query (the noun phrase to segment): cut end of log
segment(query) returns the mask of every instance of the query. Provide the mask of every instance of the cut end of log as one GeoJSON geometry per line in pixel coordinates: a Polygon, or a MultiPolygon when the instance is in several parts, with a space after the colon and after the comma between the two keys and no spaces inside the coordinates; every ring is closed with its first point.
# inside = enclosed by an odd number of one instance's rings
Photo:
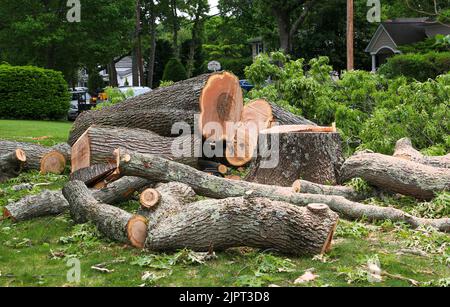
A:
{"type": "Polygon", "coordinates": [[[66,165],[66,160],[65,158],[60,152],[56,151],[51,151],[43,156],[41,160],[40,167],[40,173],[43,174],[61,174],[64,172],[66,165]]]}
{"type": "Polygon", "coordinates": [[[16,159],[21,162],[26,162],[27,159],[26,156],[25,152],[21,149],[16,149],[15,151],[16,159]]]}
{"type": "Polygon", "coordinates": [[[259,131],[267,129],[271,127],[273,123],[273,119],[272,108],[270,104],[264,99],[256,99],[247,104],[244,108],[241,121],[245,123],[251,123],[256,124],[259,129],[259,131]]]}
{"type": "Polygon", "coordinates": [[[91,158],[90,149],[90,143],[89,138],[88,129],[79,137],[77,141],[73,144],[71,152],[71,171],[74,172],[80,169],[88,167],[91,165],[90,156],[91,158]]]}
{"type": "Polygon", "coordinates": [[[11,214],[8,209],[4,208],[3,209],[3,219],[13,219],[12,215],[11,214]]]}
{"type": "Polygon", "coordinates": [[[199,102],[201,111],[199,123],[202,134],[205,138],[212,138],[218,140],[225,139],[227,135],[227,122],[240,122],[243,105],[243,96],[241,87],[240,87],[238,78],[230,72],[222,72],[211,75],[202,91],[199,102]]]}
{"type": "Polygon", "coordinates": [[[229,142],[227,142],[226,151],[226,159],[232,166],[239,167],[243,166],[247,164],[253,159],[255,150],[257,145],[258,132],[256,135],[252,128],[246,125],[242,125],[240,128],[236,129],[233,139],[229,142]]]}
{"type": "Polygon", "coordinates": [[[292,186],[294,191],[294,192],[299,193],[301,193],[301,180],[296,180],[293,184],[292,186]]]}
{"type": "Polygon", "coordinates": [[[147,229],[148,221],[145,217],[141,216],[134,216],[128,221],[127,226],[127,228],[128,238],[132,246],[136,247],[141,249],[144,248],[146,237],[147,239],[147,229]]]}
{"type": "Polygon", "coordinates": [[[228,172],[228,167],[222,164],[221,163],[218,167],[219,174],[220,172],[221,174],[226,175],[228,172]]]}
{"type": "Polygon", "coordinates": [[[157,190],[153,189],[146,189],[141,193],[140,198],[140,203],[142,208],[147,210],[155,207],[159,202],[161,198],[160,194],[157,190]]]}

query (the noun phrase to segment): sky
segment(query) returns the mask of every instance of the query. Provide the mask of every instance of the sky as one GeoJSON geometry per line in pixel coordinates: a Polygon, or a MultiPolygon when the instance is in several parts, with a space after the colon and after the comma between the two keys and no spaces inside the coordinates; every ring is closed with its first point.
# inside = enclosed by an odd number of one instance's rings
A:
{"type": "Polygon", "coordinates": [[[211,15],[219,13],[218,12],[217,6],[218,4],[218,0],[208,0],[208,1],[210,5],[211,9],[210,13],[211,15]]]}

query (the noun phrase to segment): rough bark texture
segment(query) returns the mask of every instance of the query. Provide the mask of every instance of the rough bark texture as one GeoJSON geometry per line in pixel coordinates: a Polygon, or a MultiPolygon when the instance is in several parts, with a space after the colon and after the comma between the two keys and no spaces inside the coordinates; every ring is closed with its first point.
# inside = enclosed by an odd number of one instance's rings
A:
{"type": "Polygon", "coordinates": [[[411,140],[408,138],[403,138],[398,141],[395,148],[394,157],[412,161],[423,164],[435,167],[446,168],[450,168],[450,154],[443,156],[428,156],[424,155],[414,148],[413,148],[411,140]]]}
{"type": "Polygon", "coordinates": [[[91,126],[75,144],[72,149],[72,172],[94,164],[102,164],[114,160],[113,151],[118,148],[125,152],[134,152],[160,155],[173,160],[196,167],[199,154],[195,155],[195,151],[201,153],[202,145],[202,139],[193,135],[176,137],[164,137],[147,130],[105,126],[91,126]]]}
{"type": "Polygon", "coordinates": [[[275,104],[271,102],[268,102],[270,105],[272,109],[272,126],[274,122],[280,125],[311,125],[315,126],[316,124],[313,122],[307,119],[300,116],[294,114],[275,104]]]}
{"type": "Polygon", "coordinates": [[[327,205],[334,211],[349,219],[360,219],[364,217],[370,220],[390,220],[394,222],[404,222],[410,224],[413,228],[422,225],[428,225],[443,231],[450,231],[450,218],[436,219],[423,219],[414,217],[398,209],[363,204],[348,200],[341,196],[297,193],[293,191],[292,187],[288,188],[226,179],[209,175],[187,166],[157,156],[137,154],[131,155],[121,155],[120,160],[120,171],[122,175],[139,176],[153,181],[168,182],[176,181],[187,184],[192,187],[197,194],[204,196],[221,199],[232,197],[240,197],[251,194],[252,196],[287,202],[299,206],[305,206],[312,203],[322,203],[327,205]]]}
{"type": "Polygon", "coordinates": [[[64,187],[62,192],[69,204],[69,208],[72,219],[78,223],[84,223],[88,221],[93,222],[101,233],[110,238],[117,241],[138,247],[142,247],[135,244],[136,237],[133,237],[133,232],[130,228],[132,222],[137,221],[140,223],[139,228],[143,228],[146,233],[146,222],[145,218],[133,215],[124,210],[113,206],[98,202],[92,195],[88,188],[80,181],[71,181],[64,187]]]}
{"type": "MultiPolygon", "coordinates": [[[[58,215],[64,213],[68,208],[68,204],[61,191],[52,191],[46,190],[39,194],[27,196],[16,202],[8,204],[4,209],[4,218],[8,217],[17,222],[28,220],[40,217],[58,215]]],[[[101,190],[91,192],[94,198],[101,202],[109,204],[114,204],[122,202],[130,198],[135,191],[138,191],[151,183],[148,180],[137,177],[123,177],[101,190]]]]}
{"type": "Polygon", "coordinates": [[[341,171],[341,179],[344,183],[347,180],[358,177],[362,178],[370,184],[392,192],[398,193],[415,197],[421,199],[432,199],[436,192],[442,191],[450,189],[450,169],[433,167],[402,159],[375,153],[359,153],[346,160],[341,171]]]}
{"type": "Polygon", "coordinates": [[[253,162],[250,172],[246,178],[247,181],[284,186],[291,186],[298,179],[302,179],[313,182],[323,184],[336,184],[343,161],[340,135],[336,133],[271,133],[271,129],[260,134],[258,157],[253,162]]]}
{"type": "Polygon", "coordinates": [[[110,175],[116,170],[116,165],[108,163],[104,163],[102,164],[97,164],[87,167],[79,169],[71,174],[69,178],[71,180],[78,180],[83,182],[89,187],[93,187],[99,182],[103,180],[110,175]]]}
{"type": "Polygon", "coordinates": [[[171,132],[174,123],[185,122],[195,131],[201,131],[206,138],[203,127],[209,122],[214,120],[223,121],[239,121],[242,110],[242,93],[237,78],[228,72],[221,72],[203,75],[176,83],[172,86],[160,88],[146,94],[126,100],[122,103],[96,111],[83,112],[77,119],[70,134],[68,144],[73,145],[84,132],[92,125],[104,125],[134,128],[139,128],[152,131],[163,136],[169,136],[180,133],[180,131],[171,132]],[[194,127],[194,117],[200,113],[199,127],[194,127]]]}
{"type": "Polygon", "coordinates": [[[316,211],[314,206],[303,208],[297,207],[287,203],[260,198],[229,198],[221,200],[208,200],[188,204],[172,212],[149,229],[145,246],[150,250],[163,251],[187,248],[198,251],[221,250],[232,247],[246,246],[265,249],[274,249],[287,254],[304,255],[314,255],[324,253],[329,250],[331,241],[339,216],[326,206],[316,211]]]}
{"type": "Polygon", "coordinates": [[[53,151],[56,151],[60,153],[65,157],[67,156],[68,145],[59,144],[52,147],[45,147],[38,145],[30,143],[18,142],[12,141],[0,140],[0,155],[11,152],[18,148],[24,150],[27,157],[27,161],[24,166],[24,170],[41,170],[41,161],[43,157],[53,151]]]}
{"type": "Polygon", "coordinates": [[[26,156],[24,151],[20,149],[13,149],[9,154],[0,155],[0,183],[8,180],[17,176],[23,167],[26,162],[26,156]]]}

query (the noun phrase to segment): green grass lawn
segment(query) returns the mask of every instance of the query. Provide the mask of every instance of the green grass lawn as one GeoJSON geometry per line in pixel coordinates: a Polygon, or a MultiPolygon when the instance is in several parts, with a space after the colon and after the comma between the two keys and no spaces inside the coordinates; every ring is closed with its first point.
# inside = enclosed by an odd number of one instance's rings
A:
{"type": "MultiPolygon", "coordinates": [[[[0,286],[140,286],[266,286],[271,285],[290,286],[413,286],[417,280],[419,286],[450,286],[450,236],[428,229],[413,230],[404,225],[385,222],[374,225],[363,221],[357,222],[341,221],[338,227],[333,250],[325,257],[292,257],[277,254],[271,251],[263,251],[246,248],[238,248],[216,253],[217,258],[206,261],[197,260],[201,255],[188,251],[166,254],[154,254],[148,251],[140,251],[105,239],[89,224],[75,226],[68,214],[45,218],[15,224],[8,220],[0,221],[0,286]],[[68,259],[78,258],[81,265],[81,278],[79,283],[67,282],[68,259]],[[381,283],[368,282],[367,262],[379,263],[383,279],[381,283]],[[318,277],[312,282],[297,285],[293,282],[311,268],[318,277]],[[148,277],[144,282],[142,276],[148,277]]],[[[25,141],[34,141],[31,137],[49,136],[44,143],[48,145],[65,140],[71,123],[12,121],[0,121],[0,137],[25,141]]],[[[67,181],[67,174],[59,176],[51,175],[42,176],[36,173],[27,173],[0,186],[0,210],[10,201],[15,201],[28,194],[39,193],[43,188],[60,189],[67,181]],[[45,187],[36,187],[31,191],[14,192],[11,187],[23,182],[50,183],[45,187]]],[[[133,212],[139,207],[135,199],[121,205],[124,209],[133,212]]],[[[414,208],[415,202],[402,199],[389,204],[414,208]]]]}
{"type": "Polygon", "coordinates": [[[36,121],[20,120],[0,120],[0,139],[4,139],[28,142],[38,143],[46,146],[50,146],[67,141],[69,131],[72,125],[73,124],[70,122],[36,121]]]}

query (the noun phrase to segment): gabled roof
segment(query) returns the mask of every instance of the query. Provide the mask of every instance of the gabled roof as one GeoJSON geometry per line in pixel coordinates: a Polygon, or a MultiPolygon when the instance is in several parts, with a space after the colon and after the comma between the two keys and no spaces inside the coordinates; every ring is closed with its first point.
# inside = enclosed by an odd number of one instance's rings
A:
{"type": "Polygon", "coordinates": [[[437,34],[450,34],[450,26],[441,24],[437,22],[431,21],[427,18],[397,18],[399,19],[388,20],[381,23],[371,40],[365,51],[368,52],[373,52],[373,47],[383,32],[386,33],[392,42],[392,46],[398,47],[396,46],[416,43],[424,40],[437,34]]]}

